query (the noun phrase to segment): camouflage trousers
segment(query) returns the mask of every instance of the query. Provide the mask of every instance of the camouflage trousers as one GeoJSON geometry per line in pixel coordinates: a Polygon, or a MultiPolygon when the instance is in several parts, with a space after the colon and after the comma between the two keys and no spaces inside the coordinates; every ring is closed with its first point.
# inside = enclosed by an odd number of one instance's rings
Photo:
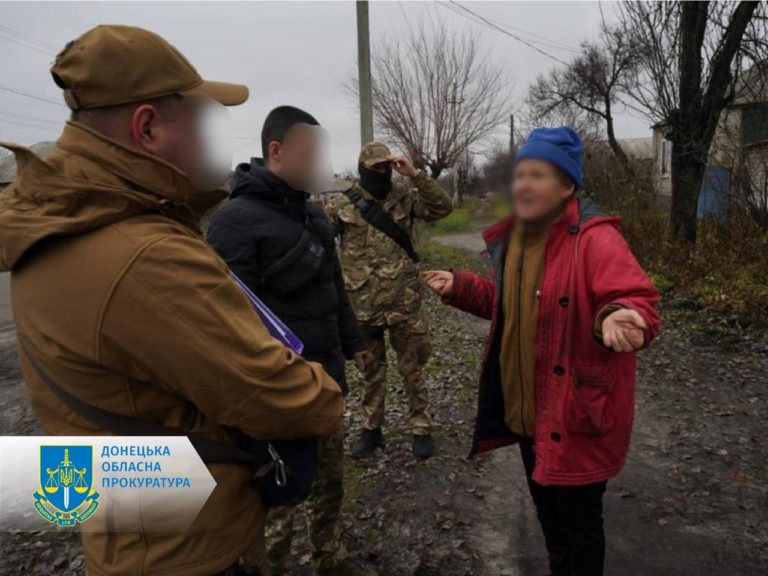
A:
{"type": "Polygon", "coordinates": [[[326,571],[333,568],[347,558],[348,553],[343,543],[341,533],[341,508],[344,495],[343,472],[344,442],[344,433],[342,429],[337,435],[321,439],[318,444],[318,463],[316,479],[310,496],[301,507],[283,507],[271,509],[267,518],[266,531],[266,539],[269,560],[272,568],[273,576],[283,576],[291,574],[289,563],[293,538],[297,530],[295,522],[303,507],[312,551],[312,562],[316,571],[326,571]]]}
{"type": "Polygon", "coordinates": [[[396,353],[398,366],[409,401],[409,417],[412,433],[417,434],[428,434],[431,428],[431,417],[428,411],[428,393],[422,372],[431,352],[431,348],[426,317],[421,311],[401,323],[385,327],[363,326],[369,345],[369,350],[373,356],[365,371],[364,377],[363,414],[363,428],[368,429],[382,428],[385,418],[385,405],[387,370],[385,332],[389,332],[389,342],[396,353]]]}

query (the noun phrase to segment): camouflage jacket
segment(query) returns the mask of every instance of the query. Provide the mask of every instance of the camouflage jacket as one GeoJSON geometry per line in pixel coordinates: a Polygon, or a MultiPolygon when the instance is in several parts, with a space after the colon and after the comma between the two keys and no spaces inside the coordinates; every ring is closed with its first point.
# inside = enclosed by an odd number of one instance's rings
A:
{"type": "MultiPolygon", "coordinates": [[[[339,253],[343,269],[346,289],[351,303],[360,323],[369,326],[381,326],[397,324],[419,311],[423,287],[418,267],[398,244],[364,220],[358,209],[343,194],[339,194],[325,207],[340,242],[339,253]]],[[[402,182],[393,181],[393,188],[381,206],[413,239],[413,223],[418,219],[428,222],[439,220],[452,212],[452,200],[436,181],[422,173],[412,179],[402,182]]],[[[356,183],[354,188],[367,199],[372,201],[372,196],[356,183]]]]}

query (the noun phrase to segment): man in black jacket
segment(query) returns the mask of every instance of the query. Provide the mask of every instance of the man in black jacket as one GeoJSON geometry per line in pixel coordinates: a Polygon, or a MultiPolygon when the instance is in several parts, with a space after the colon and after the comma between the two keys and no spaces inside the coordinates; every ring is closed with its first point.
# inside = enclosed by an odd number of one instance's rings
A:
{"type": "MultiPolygon", "coordinates": [[[[346,393],[345,359],[354,359],[359,368],[364,368],[366,345],[345,291],[341,268],[336,254],[332,229],[322,208],[308,200],[307,191],[313,187],[321,160],[322,138],[318,122],[306,112],[289,106],[281,106],[270,112],[265,121],[261,137],[264,160],[254,159],[237,167],[229,199],[211,216],[207,239],[233,271],[304,343],[303,357],[320,362],[346,393]]],[[[317,477],[306,507],[315,573],[339,576],[371,576],[374,571],[350,558],[342,542],[340,515],[343,496],[343,437],[341,433],[335,437],[319,440],[317,477]]],[[[293,532],[294,508],[278,508],[271,511],[267,523],[267,542],[274,576],[292,574],[288,565],[293,532]]]]}

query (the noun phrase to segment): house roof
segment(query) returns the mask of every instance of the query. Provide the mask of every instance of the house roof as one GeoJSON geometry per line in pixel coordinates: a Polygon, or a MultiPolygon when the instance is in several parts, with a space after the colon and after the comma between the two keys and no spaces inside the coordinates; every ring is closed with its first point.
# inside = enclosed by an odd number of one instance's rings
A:
{"type": "MultiPolygon", "coordinates": [[[[637,138],[619,139],[618,142],[625,154],[629,157],[637,160],[650,159],[654,158],[653,137],[646,137],[644,138],[637,138]]],[[[601,140],[594,143],[598,146],[607,148],[610,146],[608,140],[601,140]]]]}
{"type": "MultiPolygon", "coordinates": [[[[15,179],[16,173],[16,165],[15,156],[11,153],[0,156],[0,184],[9,184],[15,179]]],[[[30,149],[42,158],[48,155],[55,144],[54,142],[44,141],[31,145],[30,149]]]]}
{"type": "MultiPolygon", "coordinates": [[[[733,101],[729,105],[729,107],[735,107],[744,106],[752,104],[768,104],[768,60],[763,60],[745,71],[738,79],[733,101]]],[[[663,120],[656,123],[650,127],[654,130],[663,130],[669,127],[669,122],[663,120]]]]}
{"type": "Polygon", "coordinates": [[[653,137],[647,137],[645,138],[638,138],[620,139],[619,143],[626,155],[636,159],[654,159],[653,137]]]}
{"type": "Polygon", "coordinates": [[[764,103],[768,103],[768,61],[764,60],[753,66],[741,75],[737,83],[733,106],[741,106],[751,104],[764,103]]]}

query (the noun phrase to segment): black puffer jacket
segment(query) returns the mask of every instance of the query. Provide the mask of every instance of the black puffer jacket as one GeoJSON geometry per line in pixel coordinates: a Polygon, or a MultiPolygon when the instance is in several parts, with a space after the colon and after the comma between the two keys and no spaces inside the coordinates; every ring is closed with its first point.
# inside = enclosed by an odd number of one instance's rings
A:
{"type": "Polygon", "coordinates": [[[321,206],[308,201],[307,194],[290,188],[281,178],[264,168],[260,159],[253,159],[250,164],[240,164],[236,170],[229,200],[216,210],[210,220],[207,236],[209,242],[231,268],[304,343],[304,358],[321,363],[329,374],[346,390],[344,359],[365,348],[365,343],[345,291],[340,264],[336,254],[331,226],[321,206]]]}

